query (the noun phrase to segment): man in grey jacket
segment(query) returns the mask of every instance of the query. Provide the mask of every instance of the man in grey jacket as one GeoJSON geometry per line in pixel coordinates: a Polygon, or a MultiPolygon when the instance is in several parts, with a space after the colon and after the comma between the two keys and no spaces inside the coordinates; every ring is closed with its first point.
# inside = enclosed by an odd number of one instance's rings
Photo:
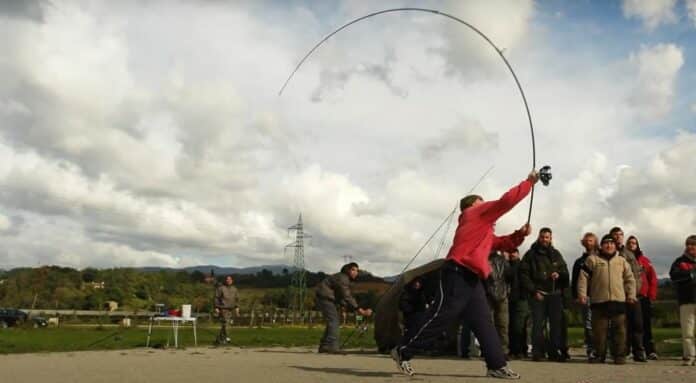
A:
{"type": "Polygon", "coordinates": [[[340,272],[332,275],[320,282],[316,289],[316,306],[322,313],[326,323],[326,329],[320,341],[318,353],[340,353],[339,332],[339,314],[337,309],[337,305],[342,306],[354,311],[358,314],[364,316],[369,316],[373,313],[371,309],[360,308],[352,295],[350,288],[351,282],[357,278],[359,271],[357,263],[352,262],[343,266],[340,272]]]}
{"type": "Polygon", "coordinates": [[[234,310],[237,315],[239,314],[238,299],[238,291],[233,285],[233,279],[231,275],[227,275],[223,284],[218,285],[215,292],[214,307],[215,305],[215,313],[218,317],[221,323],[221,328],[216,341],[217,344],[225,344],[230,342],[227,332],[227,327],[229,324],[234,310]]]}
{"type": "MultiPolygon", "coordinates": [[[[627,353],[632,353],[634,361],[641,362],[647,362],[647,359],[643,342],[643,324],[641,306],[634,304],[627,304],[626,311],[626,341],[627,345],[626,349],[627,353]]],[[[637,260],[633,252],[626,248],[624,244],[624,231],[618,226],[611,229],[610,233],[616,244],[617,251],[629,264],[633,273],[636,286],[636,291],[640,291],[642,283],[642,278],[643,268],[637,260]]]]}

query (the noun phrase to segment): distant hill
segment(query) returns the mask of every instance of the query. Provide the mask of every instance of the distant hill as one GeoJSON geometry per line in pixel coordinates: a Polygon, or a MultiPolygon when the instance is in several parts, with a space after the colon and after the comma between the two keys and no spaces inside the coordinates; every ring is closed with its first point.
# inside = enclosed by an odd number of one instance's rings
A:
{"type": "Polygon", "coordinates": [[[144,272],[174,271],[185,271],[191,273],[198,271],[208,275],[212,269],[216,276],[231,274],[244,275],[255,274],[264,270],[268,270],[277,275],[281,275],[284,269],[291,273],[294,269],[292,266],[284,265],[266,265],[241,268],[231,267],[224,267],[213,265],[201,265],[199,266],[194,266],[183,268],[150,267],[141,267],[135,269],[144,272]]]}

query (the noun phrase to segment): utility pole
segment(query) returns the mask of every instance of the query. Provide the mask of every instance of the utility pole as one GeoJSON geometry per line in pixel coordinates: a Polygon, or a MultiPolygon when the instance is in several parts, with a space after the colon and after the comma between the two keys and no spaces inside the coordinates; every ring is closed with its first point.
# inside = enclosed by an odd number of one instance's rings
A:
{"type": "Polygon", "coordinates": [[[304,240],[312,237],[304,232],[301,212],[296,224],[288,228],[288,232],[295,231],[295,241],[285,246],[285,252],[289,248],[294,248],[293,264],[293,272],[289,288],[288,303],[288,307],[292,314],[292,323],[294,324],[298,316],[301,321],[305,314],[305,307],[304,305],[306,293],[306,274],[304,258],[304,240]]]}

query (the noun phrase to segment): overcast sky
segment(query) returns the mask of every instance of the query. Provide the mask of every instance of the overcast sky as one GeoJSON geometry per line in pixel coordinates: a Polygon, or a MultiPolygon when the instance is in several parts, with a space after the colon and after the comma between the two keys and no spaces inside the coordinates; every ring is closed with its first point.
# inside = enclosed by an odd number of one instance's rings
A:
{"type": "MultiPolygon", "coordinates": [[[[340,32],[309,59],[279,98],[278,90],[301,57],[323,36],[351,19],[388,7],[421,6],[448,12],[474,24],[504,50],[527,94],[535,126],[538,165],[552,164],[555,176],[550,187],[537,186],[532,215],[532,228],[552,227],[556,246],[570,263],[582,252],[578,241],[586,230],[602,234],[617,224],[636,236],[661,275],[683,250],[684,239],[696,230],[696,0],[609,1],[355,1],[150,1],[0,1],[0,268],[53,264],[74,267],[164,266],[173,267],[208,264],[238,267],[291,262],[283,247],[294,239],[286,232],[301,212],[312,241],[305,253],[309,270],[337,271],[346,254],[372,272],[383,276],[398,272],[489,167],[493,169],[474,191],[492,200],[526,177],[532,165],[531,137],[524,109],[513,79],[494,50],[470,30],[441,16],[422,13],[388,14],[369,19],[340,32]]],[[[455,224],[436,234],[414,265],[446,255],[455,224]]],[[[526,222],[528,199],[497,223],[497,234],[508,233],[526,222]]]]}

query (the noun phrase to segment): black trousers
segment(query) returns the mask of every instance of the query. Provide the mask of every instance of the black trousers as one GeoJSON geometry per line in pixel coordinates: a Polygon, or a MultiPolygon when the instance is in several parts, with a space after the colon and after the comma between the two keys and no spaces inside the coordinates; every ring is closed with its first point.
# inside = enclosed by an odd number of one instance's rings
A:
{"type": "Polygon", "coordinates": [[[531,307],[532,317],[532,335],[533,355],[537,357],[543,357],[546,353],[550,359],[557,358],[562,355],[566,348],[562,327],[564,325],[563,312],[563,297],[559,294],[544,296],[543,300],[539,301],[532,297],[529,301],[531,307]],[[545,332],[547,321],[549,328],[549,333],[547,339],[545,332]]]}
{"type": "Polygon", "coordinates": [[[656,352],[655,345],[653,340],[651,319],[652,315],[652,305],[650,299],[647,297],[641,296],[639,299],[640,304],[642,313],[643,325],[643,345],[647,354],[650,354],[656,352]]]}
{"type": "Polygon", "coordinates": [[[441,272],[440,288],[433,309],[428,312],[428,316],[425,323],[417,333],[411,337],[403,339],[399,349],[403,360],[409,360],[421,350],[428,350],[442,333],[451,327],[451,324],[466,320],[480,344],[483,356],[489,369],[498,369],[507,365],[499,337],[492,321],[483,283],[477,275],[469,270],[448,260],[443,266],[441,272]]]}
{"type": "Polygon", "coordinates": [[[527,325],[529,321],[529,308],[527,300],[516,300],[509,303],[510,326],[509,329],[509,343],[510,353],[514,355],[526,355],[528,346],[527,343],[527,325]]]}
{"type": "Polygon", "coordinates": [[[626,345],[627,355],[630,351],[634,356],[640,356],[645,353],[645,350],[643,342],[643,316],[641,303],[639,302],[633,304],[626,304],[626,345]]]}

